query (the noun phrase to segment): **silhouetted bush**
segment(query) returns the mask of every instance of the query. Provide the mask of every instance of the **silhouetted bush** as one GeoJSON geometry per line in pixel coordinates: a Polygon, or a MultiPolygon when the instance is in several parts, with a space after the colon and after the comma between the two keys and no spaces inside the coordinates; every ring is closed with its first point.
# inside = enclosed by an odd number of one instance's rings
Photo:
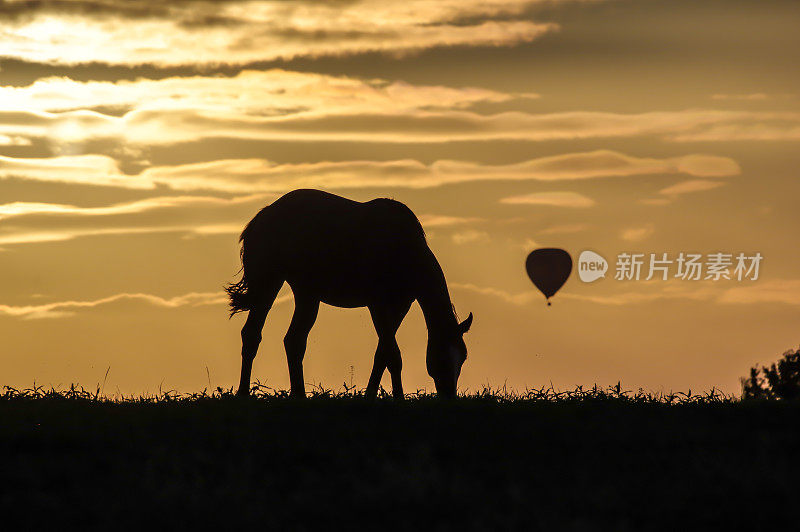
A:
{"type": "Polygon", "coordinates": [[[800,348],[794,351],[790,350],[786,352],[780,360],[769,367],[763,367],[759,370],[756,366],[751,368],[749,377],[742,379],[743,397],[745,399],[794,400],[800,398],[800,348]]]}

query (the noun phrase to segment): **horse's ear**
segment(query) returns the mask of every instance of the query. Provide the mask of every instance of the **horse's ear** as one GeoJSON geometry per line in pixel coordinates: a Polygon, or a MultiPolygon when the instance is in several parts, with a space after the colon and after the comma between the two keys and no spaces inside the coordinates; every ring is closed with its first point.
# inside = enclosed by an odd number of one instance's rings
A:
{"type": "Polygon", "coordinates": [[[459,324],[459,329],[461,334],[468,332],[471,326],[473,319],[473,315],[470,311],[470,313],[468,316],[463,322],[459,324]]]}

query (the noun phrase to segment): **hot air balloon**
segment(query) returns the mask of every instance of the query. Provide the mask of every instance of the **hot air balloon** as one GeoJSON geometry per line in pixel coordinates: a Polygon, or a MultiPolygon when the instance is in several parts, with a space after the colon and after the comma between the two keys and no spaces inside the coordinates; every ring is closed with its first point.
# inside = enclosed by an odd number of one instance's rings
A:
{"type": "Polygon", "coordinates": [[[546,297],[548,306],[552,303],[548,300],[564,285],[570,274],[572,269],[572,259],[567,251],[557,248],[540,248],[531,252],[526,259],[526,270],[533,283],[546,297]]]}

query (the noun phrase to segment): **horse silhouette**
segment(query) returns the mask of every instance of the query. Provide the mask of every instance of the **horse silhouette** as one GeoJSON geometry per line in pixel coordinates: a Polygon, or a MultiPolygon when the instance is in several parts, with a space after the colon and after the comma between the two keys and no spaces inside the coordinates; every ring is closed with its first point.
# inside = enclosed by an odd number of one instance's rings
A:
{"type": "Polygon", "coordinates": [[[458,322],[441,267],[427,244],[423,228],[414,213],[403,203],[383,198],[359,202],[321,191],[304,189],[289,192],[261,210],[246,226],[240,237],[242,269],[242,280],[225,287],[230,299],[231,315],[248,310],[248,316],[242,331],[242,367],[238,395],[249,395],[252,364],[261,340],[261,331],[268,313],[284,281],[289,284],[294,295],[295,309],[284,342],[290,377],[290,396],[306,397],[302,365],[309,333],[315,322],[320,302],[343,308],[368,307],[378,337],[378,343],[366,393],[367,397],[375,397],[385,368],[391,373],[393,397],[403,399],[401,376],[402,360],[395,334],[413,302],[417,299],[423,312],[428,332],[426,366],[440,396],[455,397],[458,378],[467,355],[463,334],[469,330],[473,317],[471,313],[462,323],[458,322]]]}

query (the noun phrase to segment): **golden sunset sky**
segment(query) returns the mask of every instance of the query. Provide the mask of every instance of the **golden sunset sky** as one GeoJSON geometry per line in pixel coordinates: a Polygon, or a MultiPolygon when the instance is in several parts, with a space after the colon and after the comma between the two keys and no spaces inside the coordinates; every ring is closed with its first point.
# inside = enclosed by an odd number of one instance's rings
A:
{"type": "MultiPolygon", "coordinates": [[[[315,187],[359,200],[390,196],[409,205],[420,218],[447,277],[458,314],[475,313],[459,389],[474,390],[485,384],[515,388],[623,383],[624,388],[658,391],[719,388],[734,394],[751,364],[771,361],[800,342],[800,208],[800,3],[790,0],[664,0],[224,1],[78,0],[26,2],[0,1],[0,384],[17,386],[103,383],[108,395],[234,386],[238,380],[241,314],[228,322],[223,284],[234,280],[239,266],[237,234],[258,210],[292,188],[315,187]],[[762,253],[757,281],[614,281],[616,256],[620,253],[762,253]],[[574,273],[548,308],[525,274],[525,257],[535,247],[563,247],[576,259],[582,250],[595,250],[612,263],[608,278],[586,285],[574,273]]],[[[322,307],[305,359],[305,381],[336,388],[346,381],[365,387],[377,340],[367,311],[322,307]]],[[[252,376],[277,389],[289,386],[282,340],[292,312],[291,293],[286,286],[266,325],[252,376]]],[[[434,389],[423,362],[426,330],[417,304],[397,334],[404,357],[405,390],[434,389]]]]}

